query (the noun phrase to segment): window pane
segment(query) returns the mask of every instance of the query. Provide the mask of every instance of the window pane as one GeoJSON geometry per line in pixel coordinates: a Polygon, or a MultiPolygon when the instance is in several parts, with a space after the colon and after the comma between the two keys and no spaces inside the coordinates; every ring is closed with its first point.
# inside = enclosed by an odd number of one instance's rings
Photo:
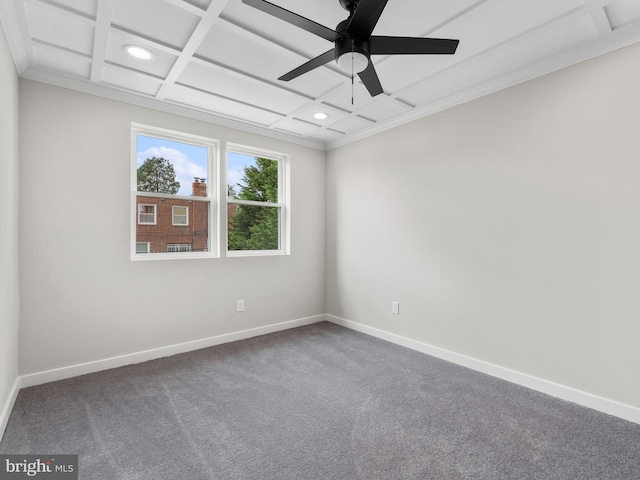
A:
{"type": "MultiPolygon", "coordinates": [[[[154,197],[146,197],[140,194],[136,196],[139,202],[157,201],[156,223],[151,225],[140,224],[136,225],[136,243],[149,243],[149,253],[165,253],[169,251],[180,252],[209,252],[209,201],[194,201],[190,203],[191,207],[180,207],[185,214],[189,212],[188,220],[190,224],[188,228],[174,225],[174,220],[178,217],[173,214],[174,210],[168,200],[154,197]],[[180,249],[170,250],[168,245],[180,245],[180,249]]],[[[186,214],[183,219],[186,225],[187,219],[186,214]]]]}
{"type": "Polygon", "coordinates": [[[138,210],[139,214],[138,223],[145,224],[155,224],[156,217],[155,216],[155,205],[146,205],[138,203],[138,210]]]}
{"type": "Polygon", "coordinates": [[[277,161],[233,152],[229,152],[227,166],[228,196],[232,198],[246,200],[275,203],[279,203],[278,180],[278,176],[279,162],[277,161]]]}
{"type": "Polygon", "coordinates": [[[144,253],[148,253],[149,251],[148,247],[148,243],[136,243],[136,252],[137,254],[144,253]]]}
{"type": "Polygon", "coordinates": [[[267,207],[248,205],[228,204],[228,250],[232,251],[249,250],[278,250],[280,246],[279,233],[279,227],[280,207],[267,207]]]}
{"type": "Polygon", "coordinates": [[[173,216],[172,223],[175,225],[188,225],[188,208],[179,206],[173,206],[173,216]]]}
{"type": "Polygon", "coordinates": [[[205,181],[207,176],[208,148],[202,146],[194,145],[138,134],[136,138],[137,150],[137,192],[152,192],[173,195],[189,195],[207,196],[195,191],[196,187],[206,189],[205,181]],[[193,179],[202,180],[203,185],[197,186],[193,179]]]}

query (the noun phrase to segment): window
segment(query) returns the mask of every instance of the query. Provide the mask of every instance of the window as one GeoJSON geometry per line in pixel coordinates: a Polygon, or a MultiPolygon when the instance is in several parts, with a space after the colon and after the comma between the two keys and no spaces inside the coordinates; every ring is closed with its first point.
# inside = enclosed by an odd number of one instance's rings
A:
{"type": "Polygon", "coordinates": [[[288,156],[239,145],[228,144],[227,159],[227,240],[229,256],[252,255],[289,254],[288,162],[288,156]]]}
{"type": "Polygon", "coordinates": [[[136,124],[132,124],[131,198],[133,215],[131,225],[131,260],[143,260],[214,257],[219,255],[219,233],[216,212],[217,181],[214,177],[217,163],[218,141],[209,138],[136,124]]]}
{"type": "Polygon", "coordinates": [[[167,247],[167,252],[191,252],[191,245],[189,244],[168,244],[167,247]]]}
{"type": "Polygon", "coordinates": [[[156,205],[150,204],[144,204],[138,203],[138,223],[141,224],[156,225],[156,205]]]}
{"type": "Polygon", "coordinates": [[[172,225],[177,226],[188,226],[188,207],[182,206],[172,206],[172,225]]]}

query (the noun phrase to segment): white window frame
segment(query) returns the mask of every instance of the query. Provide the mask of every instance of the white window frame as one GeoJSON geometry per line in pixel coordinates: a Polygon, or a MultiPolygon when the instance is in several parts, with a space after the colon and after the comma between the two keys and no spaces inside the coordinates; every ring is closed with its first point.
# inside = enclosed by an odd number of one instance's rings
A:
{"type": "Polygon", "coordinates": [[[189,207],[187,206],[173,205],[172,208],[172,225],[175,226],[189,226],[189,207]],[[177,208],[183,208],[186,210],[184,215],[185,219],[185,223],[177,223],[176,220],[176,216],[180,216],[181,217],[183,215],[176,215],[175,210],[177,208]]]}
{"type": "MultiPolygon", "coordinates": [[[[228,197],[226,204],[249,205],[278,208],[279,212],[279,248],[275,250],[228,250],[228,222],[224,222],[224,241],[227,248],[227,257],[234,257],[285,255],[290,255],[290,158],[288,154],[227,142],[226,149],[224,174],[225,180],[225,188],[228,184],[228,156],[230,152],[277,161],[278,165],[278,203],[241,200],[228,197]]],[[[229,210],[225,207],[225,214],[229,210]]]]}
{"type": "MultiPolygon", "coordinates": [[[[131,180],[130,189],[131,193],[130,206],[131,217],[130,228],[130,261],[140,261],[178,259],[215,258],[220,257],[220,215],[219,211],[220,151],[220,141],[211,138],[132,122],[131,127],[131,180]],[[138,216],[136,205],[137,196],[152,197],[168,200],[182,200],[207,202],[209,206],[208,211],[208,246],[206,251],[174,252],[151,253],[143,255],[136,253],[136,243],[145,243],[136,241],[136,228],[138,216]],[[207,148],[208,154],[207,196],[203,197],[198,196],[168,195],[150,192],[137,192],[137,135],[148,136],[207,148]]],[[[156,220],[158,210],[156,206],[156,220]]]]}
{"type": "MultiPolygon", "coordinates": [[[[138,206],[137,218],[139,226],[140,225],[156,225],[157,223],[157,204],[141,203],[138,206]],[[142,207],[153,207],[153,221],[149,222],[145,222],[141,221],[141,215],[145,214],[148,215],[147,213],[143,213],[142,211],[142,207]]],[[[141,243],[143,242],[139,242],[137,243],[141,243]]]]}

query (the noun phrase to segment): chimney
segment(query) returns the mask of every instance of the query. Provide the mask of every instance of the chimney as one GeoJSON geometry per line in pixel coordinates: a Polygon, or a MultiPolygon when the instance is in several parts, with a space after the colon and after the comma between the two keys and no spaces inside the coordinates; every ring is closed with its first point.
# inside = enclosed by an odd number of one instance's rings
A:
{"type": "Polygon", "coordinates": [[[192,186],[192,196],[207,197],[207,191],[206,180],[202,178],[195,177],[192,186]]]}

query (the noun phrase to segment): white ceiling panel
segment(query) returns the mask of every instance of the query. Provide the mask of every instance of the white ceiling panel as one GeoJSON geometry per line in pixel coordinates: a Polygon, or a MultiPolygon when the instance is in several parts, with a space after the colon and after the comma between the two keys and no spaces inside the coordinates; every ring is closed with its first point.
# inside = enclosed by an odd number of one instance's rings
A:
{"type": "Polygon", "coordinates": [[[128,55],[124,50],[124,46],[138,43],[137,39],[133,36],[127,33],[116,30],[112,30],[109,34],[105,60],[109,62],[135,70],[142,70],[152,75],[165,78],[177,60],[178,56],[158,48],[149,48],[155,56],[155,60],[148,62],[142,62],[128,55]]]}
{"type": "Polygon", "coordinates": [[[295,112],[295,118],[311,123],[316,124],[322,127],[332,124],[348,115],[349,114],[345,112],[325,104],[320,103],[318,104],[306,104],[306,107],[295,112]],[[324,113],[328,117],[325,119],[318,119],[313,117],[315,113],[324,113]]]}
{"type": "Polygon", "coordinates": [[[358,115],[373,120],[377,122],[384,121],[410,111],[411,107],[408,106],[385,96],[377,96],[371,103],[358,110],[358,115]]]}
{"type": "Polygon", "coordinates": [[[220,21],[216,28],[212,30],[202,43],[195,54],[219,65],[228,67],[274,84],[280,87],[298,92],[310,98],[316,98],[340,84],[341,76],[323,68],[317,69],[290,82],[279,82],[277,78],[308,60],[304,57],[261,40],[257,36],[244,33],[226,22],[220,21]]]}
{"type": "Polygon", "coordinates": [[[329,128],[342,132],[349,134],[360,130],[364,128],[369,127],[375,124],[375,123],[365,119],[358,116],[350,116],[342,119],[329,125],[329,128]]]}
{"type": "Polygon", "coordinates": [[[301,107],[307,103],[305,98],[285,90],[274,90],[272,86],[258,80],[215,66],[208,66],[191,62],[178,78],[178,82],[225,97],[238,99],[261,108],[285,115],[301,107]]]}
{"type": "Polygon", "coordinates": [[[473,6],[483,4],[485,0],[430,0],[421,2],[389,1],[374,31],[374,35],[391,36],[431,36],[432,32],[440,26],[448,23],[473,6]]]}
{"type": "Polygon", "coordinates": [[[605,7],[606,14],[613,28],[617,29],[632,23],[640,21],[640,1],[636,0],[618,0],[605,7]]]}
{"type": "Polygon", "coordinates": [[[161,85],[161,81],[155,78],[151,77],[130,70],[106,65],[104,69],[103,74],[103,82],[125,90],[136,92],[148,96],[152,96],[157,93],[161,85]]]}
{"type": "Polygon", "coordinates": [[[395,92],[426,78],[438,72],[446,69],[454,65],[460,61],[456,56],[442,55],[398,55],[394,56],[387,56],[378,61],[378,57],[372,57],[380,79],[386,92],[395,92]]]}
{"type": "Polygon", "coordinates": [[[340,139],[344,137],[344,133],[338,132],[327,128],[323,128],[315,131],[311,133],[308,137],[323,142],[332,142],[340,139]]]}
{"type": "Polygon", "coordinates": [[[90,18],[95,19],[97,12],[97,8],[98,0],[56,0],[48,2],[48,3],[80,13],[90,18]]]}
{"type": "Polygon", "coordinates": [[[302,136],[313,136],[318,135],[322,128],[317,125],[312,124],[295,118],[286,118],[278,121],[274,128],[281,131],[285,131],[293,133],[302,136]]]}
{"type": "Polygon", "coordinates": [[[83,17],[72,15],[36,4],[27,4],[25,10],[32,40],[49,43],[82,54],[91,55],[93,47],[94,31],[94,26],[83,17]]]}
{"type": "Polygon", "coordinates": [[[203,10],[205,10],[210,6],[211,2],[211,0],[181,0],[194,5],[203,10]]]}
{"type": "Polygon", "coordinates": [[[416,105],[422,105],[436,101],[444,95],[449,95],[456,92],[463,92],[475,86],[501,77],[534,62],[548,58],[555,52],[565,51],[574,45],[595,39],[597,32],[589,16],[571,18],[557,24],[552,28],[547,28],[544,37],[528,36],[520,38],[507,48],[496,49],[474,59],[473,64],[468,66],[463,64],[457,69],[453,69],[429,82],[421,83],[401,93],[398,98],[416,105]],[[473,68],[474,75],[471,77],[463,73],[466,68],[473,68]]]}
{"type": "Polygon", "coordinates": [[[140,36],[155,40],[159,43],[171,46],[178,49],[182,49],[193,33],[198,23],[201,18],[168,2],[160,0],[125,0],[113,1],[109,2],[114,5],[112,23],[126,30],[138,33],[140,36]]]}
{"type": "MultiPolygon", "coordinates": [[[[582,61],[592,57],[640,41],[640,0],[388,0],[372,34],[384,36],[406,36],[459,39],[460,43],[455,55],[388,55],[371,57],[384,92],[373,98],[357,76],[352,86],[351,76],[341,71],[333,60],[286,83],[277,78],[333,48],[333,43],[237,0],[0,0],[0,16],[20,75],[69,88],[78,88],[85,81],[93,91],[122,100],[121,90],[155,101],[156,107],[174,111],[173,103],[185,107],[184,114],[216,121],[234,119],[251,131],[263,126],[263,134],[282,138],[282,132],[289,132],[291,141],[320,148],[333,148],[359,138],[582,61]],[[148,48],[155,56],[149,62],[132,58],[123,51],[126,43],[148,48]],[[319,121],[312,116],[323,108],[330,118],[319,121]]],[[[349,16],[336,0],[270,0],[276,5],[332,29],[349,16]]],[[[381,0],[360,0],[361,4],[381,0]]]]}
{"type": "Polygon", "coordinates": [[[243,121],[252,124],[257,124],[267,127],[282,118],[282,116],[274,113],[234,101],[230,99],[221,97],[205,92],[177,84],[171,87],[166,97],[168,101],[180,104],[184,106],[190,106],[198,110],[216,112],[225,117],[243,121]]]}
{"type": "Polygon", "coordinates": [[[37,45],[33,46],[37,65],[40,67],[53,70],[84,79],[88,79],[91,71],[91,62],[89,57],[72,54],[64,50],[57,49],[44,45],[37,45]]]}
{"type": "MultiPolygon", "coordinates": [[[[328,41],[298,28],[238,1],[231,1],[225,9],[222,17],[237,25],[243,26],[248,31],[253,32],[257,35],[274,43],[295,52],[306,55],[310,58],[319,55],[332,48],[332,44],[328,41]]],[[[274,1],[270,2],[314,21],[331,29],[335,29],[338,23],[347,18],[348,13],[341,8],[337,0],[319,0],[302,2],[298,0],[274,1]]]]}
{"type": "Polygon", "coordinates": [[[375,101],[368,92],[358,77],[356,77],[352,85],[350,78],[339,86],[328,92],[322,98],[323,102],[348,112],[354,112],[375,101]]]}

